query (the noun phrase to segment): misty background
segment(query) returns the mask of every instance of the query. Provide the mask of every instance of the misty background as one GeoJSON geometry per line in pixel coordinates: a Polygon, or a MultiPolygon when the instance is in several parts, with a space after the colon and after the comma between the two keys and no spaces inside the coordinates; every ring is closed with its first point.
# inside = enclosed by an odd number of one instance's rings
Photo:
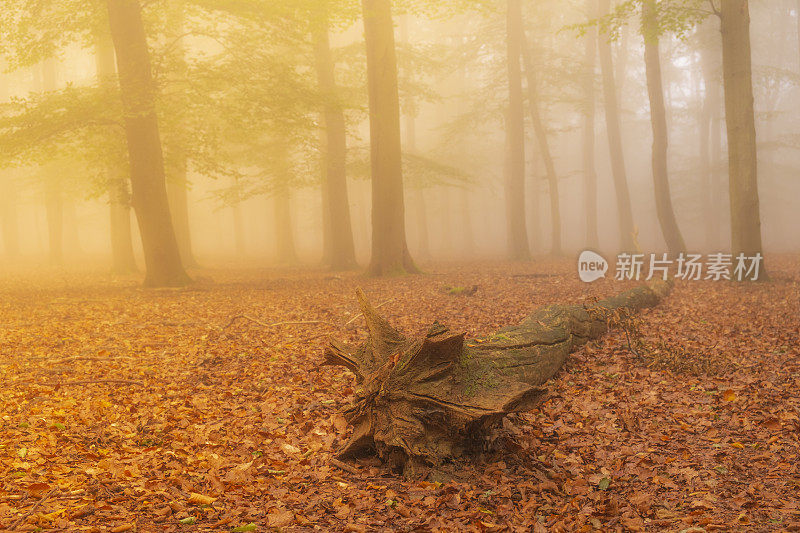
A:
{"type": "MultiPolygon", "coordinates": [[[[313,38],[286,13],[241,14],[232,2],[187,2],[179,12],[153,1],[144,10],[156,86],[171,212],[180,242],[182,202],[188,231],[181,250],[186,266],[240,263],[244,265],[319,264],[323,256],[323,207],[319,109],[324,96],[318,91],[313,38]]],[[[16,28],[2,39],[0,85],[0,219],[2,264],[111,265],[109,173],[126,171],[123,130],[113,118],[119,97],[102,76],[105,35],[78,19],[31,21],[18,15],[16,28]],[[66,33],[33,47],[30,40],[66,24],[66,33]]],[[[396,9],[394,22],[398,62],[406,228],[409,251],[417,262],[507,258],[508,248],[505,182],[508,171],[506,129],[508,98],[505,2],[466,2],[459,7],[396,9]]],[[[524,1],[524,26],[540,107],[558,180],[563,252],[571,255],[587,247],[585,195],[585,114],[593,105],[599,250],[613,253],[621,248],[605,120],[599,62],[588,63],[586,40],[596,38],[586,26],[592,1],[524,1]],[[593,97],[587,101],[584,69],[592,70],[593,97]]],[[[669,138],[668,167],[674,213],[690,252],[730,251],[731,245],[719,22],[713,15],[683,32],[660,35],[660,53],[669,138]]],[[[753,71],[763,243],[767,252],[800,251],[800,120],[800,4],[794,0],[755,0],[750,3],[753,71]]],[[[634,17],[617,27],[611,46],[619,101],[624,155],[637,242],[645,253],[667,251],[656,214],[651,159],[652,133],[640,22],[634,17]]],[[[347,131],[347,183],[356,259],[363,266],[370,261],[372,203],[369,164],[369,121],[364,29],[356,13],[343,6],[330,23],[330,45],[347,131]]],[[[532,254],[548,254],[552,248],[550,186],[527,106],[529,79],[525,79],[526,221],[532,254]]],[[[143,268],[141,237],[132,211],[127,210],[137,264],[143,268]]]]}

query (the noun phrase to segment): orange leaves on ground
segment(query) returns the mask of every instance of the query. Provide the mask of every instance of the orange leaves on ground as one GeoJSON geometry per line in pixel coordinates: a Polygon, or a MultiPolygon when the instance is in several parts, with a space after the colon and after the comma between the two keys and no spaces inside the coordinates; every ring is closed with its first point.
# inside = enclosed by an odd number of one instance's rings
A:
{"type": "Polygon", "coordinates": [[[575,354],[564,371],[548,386],[552,394],[540,408],[507,421],[497,443],[502,448],[450,465],[427,481],[406,481],[368,457],[348,471],[331,463],[332,453],[351,432],[341,414],[358,386],[347,372],[318,366],[326,336],[333,334],[354,343],[365,338],[358,310],[353,293],[361,285],[373,301],[388,302],[380,310],[409,334],[437,320],[477,338],[523,318],[532,310],[551,303],[574,303],[617,293],[627,284],[608,279],[587,286],[576,279],[573,261],[433,267],[428,275],[376,280],[354,274],[331,277],[323,272],[215,273],[217,283],[183,290],[146,291],[133,284],[110,287],[105,279],[85,277],[41,281],[35,288],[3,282],[0,366],[0,425],[0,530],[22,519],[18,530],[51,529],[78,531],[99,527],[121,531],[259,531],[272,528],[362,532],[408,530],[481,531],[628,530],[632,531],[791,530],[800,520],[796,497],[800,475],[799,431],[800,347],[800,260],[795,257],[770,257],[772,282],[749,285],[705,282],[679,283],[665,304],[642,314],[641,334],[680,355],[705,352],[720,362],[721,372],[698,375],[651,368],[628,349],[624,333],[617,332],[575,354]],[[479,287],[475,296],[453,297],[443,287],[479,287]],[[225,326],[237,315],[250,315],[270,328],[245,319],[225,326]],[[100,380],[129,380],[139,385],[104,383],[100,380]],[[83,385],[46,386],[57,382],[83,385]]]}

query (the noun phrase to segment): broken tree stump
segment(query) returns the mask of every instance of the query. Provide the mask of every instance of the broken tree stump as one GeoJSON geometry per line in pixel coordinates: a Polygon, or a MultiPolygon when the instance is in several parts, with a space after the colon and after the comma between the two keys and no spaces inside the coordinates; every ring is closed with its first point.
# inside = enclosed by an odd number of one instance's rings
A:
{"type": "Polygon", "coordinates": [[[351,459],[371,452],[400,463],[437,465],[447,459],[460,455],[476,443],[488,428],[510,413],[529,410],[537,405],[546,391],[542,385],[558,372],[572,351],[607,332],[609,317],[623,309],[633,311],[654,306],[670,291],[671,284],[665,281],[638,287],[590,305],[552,305],[539,309],[518,325],[504,328],[484,339],[466,340],[464,334],[454,334],[438,323],[416,338],[406,338],[379,315],[359,289],[357,295],[367,324],[369,340],[356,348],[332,340],[325,351],[325,364],[345,366],[357,376],[356,402],[345,412],[345,418],[354,428],[353,435],[338,453],[339,459],[351,459]]]}

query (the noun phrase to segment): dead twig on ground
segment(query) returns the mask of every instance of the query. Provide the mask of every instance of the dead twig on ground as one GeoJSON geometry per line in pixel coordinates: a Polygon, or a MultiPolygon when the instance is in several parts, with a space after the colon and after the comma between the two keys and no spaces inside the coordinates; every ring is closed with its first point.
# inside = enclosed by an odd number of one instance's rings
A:
{"type": "Polygon", "coordinates": [[[335,467],[352,474],[357,475],[361,472],[356,468],[341,461],[332,457],[330,460],[330,464],[335,467]]]}
{"type": "Polygon", "coordinates": [[[53,487],[50,491],[43,496],[29,511],[15,521],[8,529],[8,531],[15,531],[17,527],[21,524],[37,510],[57,489],[57,487],[53,487]]]}
{"type": "Polygon", "coordinates": [[[142,386],[144,385],[143,381],[115,379],[100,379],[96,380],[83,380],[66,382],[52,383],[46,383],[41,385],[46,386],[55,387],[72,386],[76,386],[94,384],[108,384],[131,385],[137,385],[142,386]]]}

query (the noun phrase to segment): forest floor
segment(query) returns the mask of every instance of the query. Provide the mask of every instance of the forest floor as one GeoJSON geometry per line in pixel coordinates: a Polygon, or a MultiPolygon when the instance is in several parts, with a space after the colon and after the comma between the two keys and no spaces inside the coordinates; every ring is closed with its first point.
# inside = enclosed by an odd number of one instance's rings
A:
{"type": "Polygon", "coordinates": [[[332,453],[350,432],[340,413],[352,398],[354,377],[339,368],[318,368],[328,335],[351,343],[365,338],[353,291],[360,286],[398,329],[413,333],[437,320],[477,337],[521,320],[534,309],[552,303],[577,303],[617,293],[630,284],[607,280],[588,285],[578,281],[573,260],[510,264],[432,265],[425,275],[380,279],[307,270],[202,271],[210,279],[181,290],[144,290],[137,281],[100,275],[33,273],[4,277],[0,288],[0,529],[55,531],[268,531],[272,530],[373,531],[800,531],[800,256],[768,256],[771,283],[680,282],[660,307],[643,312],[631,351],[621,330],[579,350],[549,387],[550,397],[536,410],[505,422],[506,449],[456,461],[453,481],[408,481],[368,459],[345,470],[331,462],[332,453]],[[451,294],[447,287],[475,287],[476,295],[451,294]]]}

